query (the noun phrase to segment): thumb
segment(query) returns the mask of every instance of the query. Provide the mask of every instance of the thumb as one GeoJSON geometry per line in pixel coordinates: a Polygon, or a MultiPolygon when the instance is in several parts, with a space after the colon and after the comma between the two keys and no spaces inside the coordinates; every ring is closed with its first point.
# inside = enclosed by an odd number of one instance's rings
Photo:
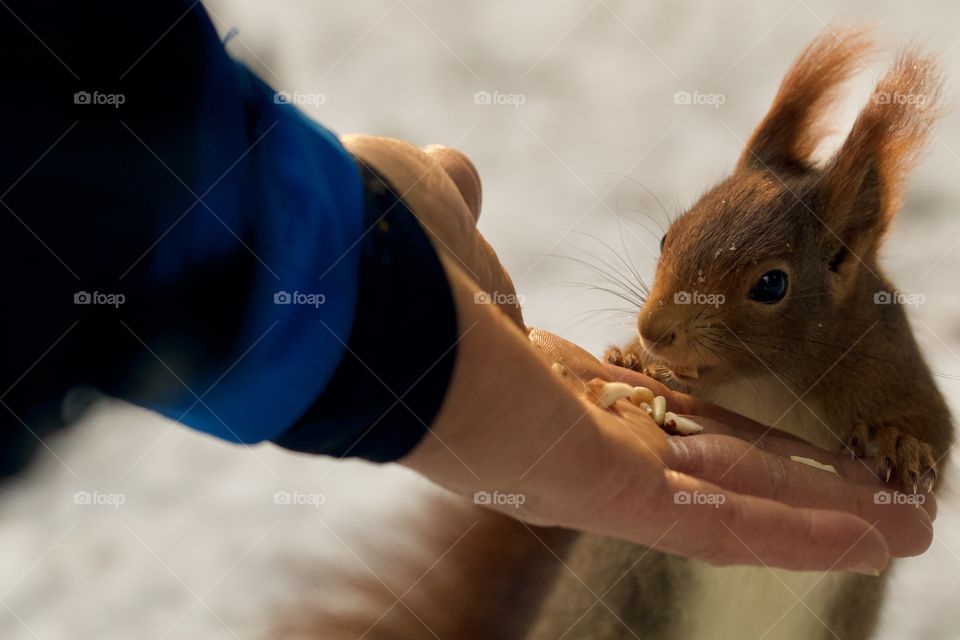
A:
{"type": "Polygon", "coordinates": [[[432,159],[438,163],[454,182],[471,212],[475,221],[479,218],[482,201],[482,188],[479,174],[474,165],[465,154],[452,148],[441,145],[431,145],[422,148],[432,159]]]}

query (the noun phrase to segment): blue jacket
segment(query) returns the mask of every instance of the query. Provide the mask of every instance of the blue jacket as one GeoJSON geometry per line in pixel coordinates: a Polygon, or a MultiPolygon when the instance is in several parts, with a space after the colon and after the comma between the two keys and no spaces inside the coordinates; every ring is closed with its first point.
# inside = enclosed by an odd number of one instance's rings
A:
{"type": "Polygon", "coordinates": [[[201,431],[237,443],[271,440],[298,450],[390,460],[402,455],[420,438],[437,411],[452,368],[456,330],[449,290],[434,252],[409,211],[373,171],[359,166],[332,133],[309,119],[246,68],[229,57],[202,6],[188,1],[67,3],[14,1],[1,19],[6,84],[15,90],[0,105],[3,147],[0,157],[0,252],[4,288],[1,472],[18,468],[56,420],[65,391],[83,383],[133,401],[201,431]],[[380,314],[373,324],[359,315],[380,314]]]}

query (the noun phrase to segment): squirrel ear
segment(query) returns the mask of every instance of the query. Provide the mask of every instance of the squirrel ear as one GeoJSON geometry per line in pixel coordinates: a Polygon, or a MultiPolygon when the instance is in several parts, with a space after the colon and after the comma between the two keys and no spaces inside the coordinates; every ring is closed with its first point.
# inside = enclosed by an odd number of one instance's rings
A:
{"type": "Polygon", "coordinates": [[[833,238],[838,238],[845,248],[862,260],[872,258],[901,203],[907,175],[916,162],[934,124],[942,112],[940,105],[942,81],[934,58],[920,55],[909,49],[901,54],[893,68],[882,77],[844,142],[826,167],[819,187],[825,207],[822,220],[833,238]]]}
{"type": "Polygon", "coordinates": [[[873,50],[868,31],[860,29],[825,31],[809,44],[799,56],[783,80],[768,113],[751,137],[742,154],[738,166],[742,168],[767,168],[783,171],[805,171],[809,169],[809,159],[829,130],[820,125],[820,119],[836,96],[841,84],[857,70],[857,62],[873,50]]]}

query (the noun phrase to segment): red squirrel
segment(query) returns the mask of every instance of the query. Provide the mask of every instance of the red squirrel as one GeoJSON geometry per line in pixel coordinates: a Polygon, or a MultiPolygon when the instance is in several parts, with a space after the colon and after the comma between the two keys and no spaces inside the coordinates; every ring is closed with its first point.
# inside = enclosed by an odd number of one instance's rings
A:
{"type": "MultiPolygon", "coordinates": [[[[866,31],[824,32],[805,49],[784,78],[770,110],[748,141],[732,175],[713,187],[671,224],[662,241],[654,282],[637,320],[638,337],[625,347],[609,349],[608,362],[646,372],[675,388],[711,401],[828,449],[873,458],[875,473],[915,498],[934,488],[952,442],[952,418],[912,335],[900,294],[878,264],[878,251],[902,202],[906,181],[940,113],[941,82],[934,59],[907,49],[881,78],[840,147],[824,164],[812,159],[827,132],[822,121],[839,88],[873,47],[866,31]]],[[[868,638],[872,633],[882,599],[883,579],[839,573],[790,572],[748,567],[716,567],[593,536],[581,536],[564,561],[576,579],[562,574],[528,638],[715,638],[868,638]],[[604,594],[601,608],[592,594],[604,594]]]]}
{"type": "Polygon", "coordinates": [[[807,48],[783,81],[772,108],[748,142],[733,174],[711,190],[671,225],[664,238],[653,287],[638,318],[638,338],[625,349],[610,349],[606,359],[616,364],[646,368],[685,391],[717,399],[717,388],[738,380],[767,376],[780,382],[772,391],[814,415],[816,434],[800,433],[827,448],[875,458],[877,476],[889,481],[895,475],[905,490],[932,490],[952,440],[951,418],[913,337],[904,312],[903,298],[878,265],[877,253],[900,206],[907,177],[939,114],[940,83],[934,60],[907,50],[881,79],[841,147],[822,168],[810,160],[825,131],[817,120],[868,46],[863,33],[826,34],[807,48]]]}

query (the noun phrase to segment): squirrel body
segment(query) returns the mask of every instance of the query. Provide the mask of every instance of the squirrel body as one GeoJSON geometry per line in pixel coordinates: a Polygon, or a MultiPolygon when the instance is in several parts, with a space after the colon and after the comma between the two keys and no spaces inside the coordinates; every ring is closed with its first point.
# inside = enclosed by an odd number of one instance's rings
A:
{"type": "MultiPolygon", "coordinates": [[[[820,121],[839,88],[873,49],[867,32],[852,30],[824,32],[805,49],[783,80],[772,107],[749,141],[732,175],[712,188],[672,224],[663,239],[654,282],[638,318],[638,338],[625,347],[608,351],[608,362],[651,373],[674,388],[713,402],[833,452],[849,452],[904,492],[918,494],[933,490],[953,438],[952,420],[910,329],[901,294],[883,274],[876,255],[902,200],[905,182],[939,114],[940,79],[933,59],[907,50],[881,79],[838,150],[824,165],[811,160],[826,132],[820,121]]],[[[543,605],[529,638],[676,638],[861,639],[871,637],[882,602],[884,578],[850,574],[776,571],[761,567],[717,567],[586,534],[578,539],[565,560],[567,567],[543,605]]]]}

